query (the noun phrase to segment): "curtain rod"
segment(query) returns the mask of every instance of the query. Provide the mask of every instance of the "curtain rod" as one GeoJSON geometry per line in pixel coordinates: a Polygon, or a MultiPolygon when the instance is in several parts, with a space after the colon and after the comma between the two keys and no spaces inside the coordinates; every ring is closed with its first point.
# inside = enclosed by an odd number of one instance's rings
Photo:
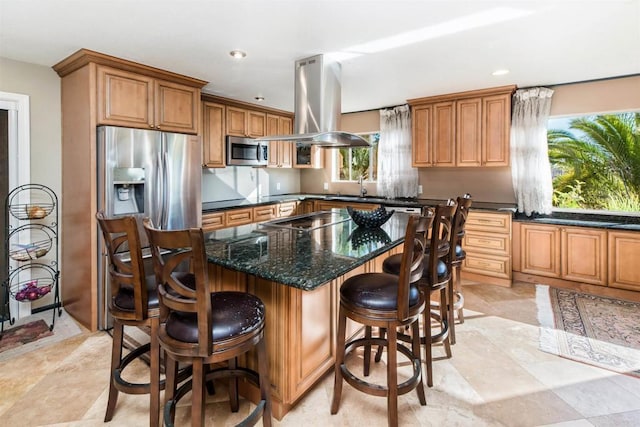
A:
{"type": "Polygon", "coordinates": [[[403,103],[405,104],[399,104],[397,105],[374,108],[363,110],[347,112],[348,113],[341,113],[343,114],[362,113],[373,111],[378,111],[382,110],[391,109],[405,105],[407,105],[407,103],[403,103]]]}

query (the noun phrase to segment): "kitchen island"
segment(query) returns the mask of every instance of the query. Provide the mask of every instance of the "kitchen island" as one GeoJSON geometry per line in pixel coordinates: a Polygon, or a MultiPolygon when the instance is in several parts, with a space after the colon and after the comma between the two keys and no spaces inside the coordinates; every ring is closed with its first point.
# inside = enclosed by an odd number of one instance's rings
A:
{"type": "MultiPolygon", "coordinates": [[[[207,234],[206,251],[210,265],[209,273],[212,290],[237,290],[250,292],[261,298],[266,308],[266,337],[269,356],[272,393],[273,415],[280,420],[312,386],[334,366],[339,287],[346,278],[356,274],[381,270],[382,261],[389,255],[401,251],[408,215],[397,212],[379,229],[363,229],[356,226],[345,210],[333,210],[259,224],[251,224],[219,230],[207,234]]],[[[246,384],[243,391],[250,399],[257,400],[257,391],[246,384]]],[[[348,332],[353,334],[359,330],[358,325],[350,324],[348,332]]],[[[252,369],[256,364],[251,354],[247,363],[252,369]]]]}

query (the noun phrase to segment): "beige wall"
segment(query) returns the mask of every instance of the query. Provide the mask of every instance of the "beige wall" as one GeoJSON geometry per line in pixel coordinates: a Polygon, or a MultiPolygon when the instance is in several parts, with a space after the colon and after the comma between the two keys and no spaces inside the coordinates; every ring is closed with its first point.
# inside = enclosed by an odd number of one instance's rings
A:
{"type": "MultiPolygon", "coordinates": [[[[42,184],[51,188],[61,201],[61,103],[60,80],[57,74],[49,67],[32,64],[0,58],[0,91],[29,96],[30,110],[30,183],[42,184]]],[[[41,306],[52,303],[53,299],[48,296],[32,304],[32,309],[41,306]]],[[[51,261],[55,258],[55,253],[51,252],[42,260],[51,261]]],[[[23,309],[11,313],[19,316],[23,315],[23,309]]]]}
{"type": "Polygon", "coordinates": [[[31,143],[30,152],[31,182],[45,185],[52,188],[59,198],[61,189],[61,107],[60,80],[57,74],[49,67],[0,58],[0,91],[28,95],[30,100],[30,129],[31,143]]]}
{"type": "MultiPolygon", "coordinates": [[[[419,168],[419,181],[423,188],[423,193],[419,198],[436,199],[444,199],[469,192],[477,201],[508,203],[516,203],[511,180],[511,169],[507,168],[419,168]]],[[[550,86],[554,91],[551,114],[556,116],[636,110],[640,110],[640,76],[604,80],[591,82],[550,86]]],[[[328,193],[357,194],[359,187],[355,184],[345,184],[331,183],[330,169],[325,171],[304,171],[301,175],[301,191],[322,194],[324,181],[329,183],[328,193]]],[[[342,118],[342,130],[352,132],[370,132],[379,130],[379,112],[375,111],[344,114],[342,118]]],[[[375,185],[368,185],[368,194],[375,194],[375,185]]],[[[327,150],[326,159],[329,166],[331,150],[327,150]]]]}
{"type": "Polygon", "coordinates": [[[583,83],[552,86],[548,86],[554,90],[550,116],[559,116],[614,112],[640,110],[640,75],[630,77],[604,80],[583,83]]]}

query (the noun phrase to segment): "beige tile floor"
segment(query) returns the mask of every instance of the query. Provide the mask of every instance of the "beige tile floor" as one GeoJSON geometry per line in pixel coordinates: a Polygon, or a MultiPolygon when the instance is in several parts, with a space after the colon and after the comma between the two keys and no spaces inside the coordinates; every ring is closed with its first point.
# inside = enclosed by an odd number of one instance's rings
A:
{"type": "MultiPolygon", "coordinates": [[[[640,426],[640,380],[564,359],[538,350],[538,327],[534,285],[517,283],[510,289],[495,286],[466,283],[465,288],[467,318],[465,323],[457,326],[457,343],[453,348],[453,359],[442,358],[442,349],[436,349],[437,360],[434,364],[434,387],[427,389],[427,406],[420,406],[414,392],[399,398],[400,425],[411,426],[640,426]]],[[[102,426],[107,398],[107,384],[111,337],[103,332],[85,332],[72,338],[0,363],[0,426],[102,426]]],[[[345,384],[339,414],[332,416],[329,411],[333,387],[333,374],[330,373],[300,401],[296,408],[280,421],[273,420],[275,426],[386,426],[386,400],[362,394],[345,384]]],[[[121,395],[114,418],[110,426],[147,426],[148,396],[121,395]]],[[[207,425],[234,425],[251,407],[244,401],[239,414],[229,414],[220,386],[219,394],[210,398],[207,414],[207,425]]],[[[188,424],[190,408],[183,406],[177,412],[177,423],[188,424]]],[[[138,364],[135,375],[144,376],[147,366],[138,364]]],[[[384,366],[376,366],[372,377],[383,375],[384,366]]]]}

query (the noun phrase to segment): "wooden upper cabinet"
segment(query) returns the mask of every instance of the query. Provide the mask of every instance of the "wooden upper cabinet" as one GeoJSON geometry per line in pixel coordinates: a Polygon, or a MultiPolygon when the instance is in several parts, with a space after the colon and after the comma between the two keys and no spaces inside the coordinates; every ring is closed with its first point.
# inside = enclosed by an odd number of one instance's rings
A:
{"type": "Polygon", "coordinates": [[[413,167],[438,166],[455,166],[455,114],[453,102],[443,102],[426,105],[421,105],[413,110],[413,145],[413,167]]]}
{"type": "Polygon", "coordinates": [[[302,146],[298,146],[292,142],[291,146],[293,161],[293,168],[321,169],[324,168],[325,160],[325,152],[328,151],[316,146],[310,146],[306,145],[302,146]]]}
{"type": "Polygon", "coordinates": [[[431,123],[432,117],[432,105],[420,105],[412,109],[412,166],[417,167],[426,167],[431,166],[431,149],[432,145],[431,141],[432,131],[432,127],[431,123]]]}
{"type": "Polygon", "coordinates": [[[200,89],[153,78],[142,75],[105,66],[97,66],[98,98],[98,115],[97,119],[99,124],[163,130],[164,131],[196,134],[198,129],[198,111],[200,104],[200,89]]]}
{"type": "MultiPolygon", "coordinates": [[[[293,167],[293,157],[294,145],[295,143],[287,141],[280,142],[280,153],[279,159],[282,167],[289,168],[293,167]]],[[[279,116],[279,131],[283,134],[291,134],[293,126],[292,125],[292,119],[287,117],[279,116]]]]}
{"type": "Polygon", "coordinates": [[[248,110],[235,107],[227,106],[226,109],[226,133],[229,135],[244,137],[248,136],[247,135],[247,122],[248,110]]]}
{"type": "Polygon", "coordinates": [[[202,121],[203,153],[203,165],[210,168],[225,167],[226,163],[225,130],[225,106],[217,103],[209,102],[203,102],[202,121]]]}
{"type": "Polygon", "coordinates": [[[432,138],[432,152],[433,166],[455,166],[455,113],[453,101],[434,104],[432,110],[433,117],[432,124],[433,133],[432,138]]]}
{"type": "Polygon", "coordinates": [[[247,136],[254,138],[266,136],[266,114],[261,112],[252,111],[248,111],[247,118],[247,136]]]}
{"type": "Polygon", "coordinates": [[[506,94],[483,97],[482,100],[483,127],[482,132],[482,166],[508,166],[510,162],[510,143],[511,93],[506,94]]]}
{"type": "Polygon", "coordinates": [[[265,113],[232,106],[227,106],[226,111],[226,128],[227,134],[242,137],[249,137],[254,138],[266,136],[266,115],[265,113]]]}
{"type": "Polygon", "coordinates": [[[456,102],[456,115],[457,119],[456,128],[456,164],[463,167],[472,166],[481,166],[482,118],[482,102],[481,98],[472,98],[461,100],[456,102]]]}
{"type": "Polygon", "coordinates": [[[515,89],[514,85],[494,88],[408,100],[412,108],[412,117],[413,145],[412,150],[414,167],[452,167],[509,166],[509,137],[511,106],[511,95],[515,89]]]}
{"type": "Polygon", "coordinates": [[[98,114],[97,120],[101,124],[130,126],[148,128],[154,128],[153,114],[154,110],[154,82],[152,78],[108,67],[98,66],[97,71],[98,77],[97,81],[98,87],[98,104],[97,108],[98,114]]]}
{"type": "MultiPolygon", "coordinates": [[[[291,168],[293,163],[293,142],[281,141],[269,141],[269,157],[267,167],[287,168],[291,168]]],[[[266,136],[291,134],[292,130],[292,118],[268,114],[266,116],[266,136]]]]}
{"type": "Polygon", "coordinates": [[[188,133],[197,133],[198,127],[198,120],[200,104],[200,90],[198,89],[166,81],[156,80],[155,85],[155,127],[164,131],[188,133]]]}

